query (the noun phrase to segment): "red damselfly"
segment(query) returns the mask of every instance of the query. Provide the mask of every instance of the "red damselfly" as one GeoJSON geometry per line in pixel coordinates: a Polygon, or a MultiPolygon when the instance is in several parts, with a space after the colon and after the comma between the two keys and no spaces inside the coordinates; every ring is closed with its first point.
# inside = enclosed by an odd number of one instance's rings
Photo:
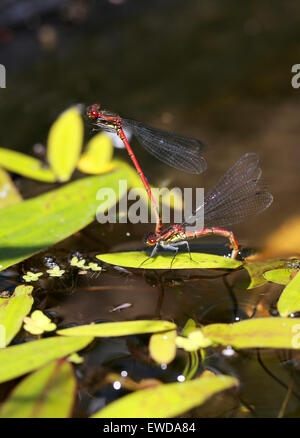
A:
{"type": "Polygon", "coordinates": [[[131,159],[146,190],[154,210],[156,217],[156,225],[155,234],[159,235],[161,231],[161,220],[157,204],[146,178],[124,133],[124,129],[129,129],[148,152],[163,162],[173,167],[190,173],[199,174],[206,170],[207,166],[206,161],[200,152],[204,150],[204,146],[202,142],[195,138],[184,136],[153,128],[136,121],[122,118],[116,114],[105,110],[101,110],[99,104],[94,104],[87,107],[87,116],[92,119],[97,127],[105,130],[115,132],[123,142],[131,159]]]}
{"type": "Polygon", "coordinates": [[[153,248],[151,254],[142,264],[154,256],[160,247],[164,249],[174,251],[174,256],[171,263],[171,268],[180,246],[185,245],[191,258],[190,250],[188,241],[194,239],[204,236],[211,235],[219,235],[228,238],[232,250],[231,257],[236,258],[239,252],[239,245],[233,233],[222,228],[227,226],[239,223],[252,216],[259,214],[269,207],[273,200],[273,196],[259,184],[262,171],[258,165],[259,161],[259,156],[255,153],[246,153],[225,173],[205,197],[203,202],[186,221],[180,224],[176,224],[162,231],[160,235],[152,233],[147,236],[145,240],[146,245],[153,248]],[[193,231],[187,231],[187,225],[204,213],[204,228],[193,231]]]}

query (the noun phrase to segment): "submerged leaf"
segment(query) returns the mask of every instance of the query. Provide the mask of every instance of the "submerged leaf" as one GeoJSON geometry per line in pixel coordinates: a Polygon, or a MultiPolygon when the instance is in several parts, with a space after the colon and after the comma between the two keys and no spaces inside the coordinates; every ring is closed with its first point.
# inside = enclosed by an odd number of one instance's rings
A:
{"type": "Polygon", "coordinates": [[[13,150],[2,148],[0,148],[0,166],[1,166],[10,171],[21,175],[25,177],[37,180],[44,182],[55,182],[56,178],[52,170],[44,167],[42,162],[35,158],[13,150]]]}
{"type": "Polygon", "coordinates": [[[83,140],[83,121],[78,107],[72,107],[62,113],[50,128],[47,145],[47,155],[48,161],[52,169],[58,180],[64,182],[69,180],[77,164],[81,151],[83,140]]]}
{"type": "Polygon", "coordinates": [[[57,334],[65,336],[84,336],[105,337],[124,336],[136,334],[153,333],[176,329],[176,324],[167,321],[159,320],[138,320],[136,321],[129,321],[110,323],[94,324],[84,325],[58,330],[57,334]]]}
{"type": "Polygon", "coordinates": [[[300,349],[300,343],[298,339],[300,335],[300,323],[300,318],[280,318],[268,317],[266,318],[255,318],[231,324],[214,324],[208,325],[202,328],[203,334],[209,338],[215,343],[223,345],[229,345],[236,349],[245,348],[277,348],[300,349]]]}
{"type": "Polygon", "coordinates": [[[202,404],[216,393],[238,386],[238,380],[232,377],[219,375],[217,376],[201,377],[191,381],[180,383],[172,383],[161,385],[155,387],[137,391],[131,394],[125,396],[111,403],[107,406],[93,415],[92,418],[161,418],[176,417],[193,408],[202,404]]]}
{"type": "MultiPolygon", "coordinates": [[[[146,261],[149,254],[143,251],[138,252],[128,252],[116,253],[102,254],[95,256],[100,260],[107,263],[126,267],[148,269],[170,269],[174,254],[174,253],[167,252],[161,253],[146,261]]],[[[190,258],[188,253],[179,253],[176,257],[172,265],[172,269],[209,269],[207,268],[216,269],[234,269],[242,265],[240,261],[228,258],[210,254],[195,253],[191,253],[192,261],[190,258]]]]}
{"type": "Polygon", "coordinates": [[[33,288],[32,286],[26,286],[22,285],[17,287],[11,297],[3,303],[0,302],[0,338],[2,338],[1,334],[1,326],[4,333],[4,337],[3,335],[4,342],[0,342],[0,347],[4,347],[8,345],[21,328],[22,327],[23,319],[30,311],[33,304],[32,292],[33,288]]]}
{"type": "Polygon", "coordinates": [[[150,339],[149,348],[150,354],[153,360],[159,364],[168,364],[173,361],[176,355],[176,346],[175,342],[177,334],[177,330],[172,330],[162,333],[156,333],[152,335],[150,339]]]}
{"type": "Polygon", "coordinates": [[[76,393],[76,381],[71,364],[65,361],[54,361],[38,370],[21,381],[12,391],[0,410],[0,418],[66,418],[71,415],[76,393]]]}
{"type": "Polygon", "coordinates": [[[58,336],[48,338],[25,343],[8,347],[4,349],[0,350],[0,383],[19,377],[40,367],[55,359],[63,358],[86,347],[94,339],[91,337],[73,337],[71,338],[58,336]]]}
{"type": "Polygon", "coordinates": [[[300,275],[299,271],[294,277],[288,284],[283,291],[279,299],[277,306],[279,312],[282,317],[285,317],[293,313],[300,311],[300,275]]]}

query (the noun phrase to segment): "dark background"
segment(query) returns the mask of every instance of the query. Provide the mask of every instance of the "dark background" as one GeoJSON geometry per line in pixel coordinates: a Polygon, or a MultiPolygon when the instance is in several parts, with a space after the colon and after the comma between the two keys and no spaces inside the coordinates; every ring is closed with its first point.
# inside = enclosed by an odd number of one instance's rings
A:
{"type": "Polygon", "coordinates": [[[170,169],[151,157],[138,145],[135,149],[149,179],[155,185],[169,178],[172,187],[181,184],[187,186],[209,187],[229,166],[245,152],[254,151],[260,153],[264,177],[275,199],[272,207],[261,216],[237,227],[239,236],[250,244],[258,243],[286,219],[299,212],[299,161],[300,115],[299,100],[300,90],[291,87],[292,65],[300,62],[300,4],[295,0],[241,2],[237,0],[153,0],[102,0],[98,1],[78,0],[69,1],[49,0],[2,0],[0,4],[0,62],[7,68],[7,89],[0,89],[0,145],[32,153],[33,144],[46,141],[49,127],[58,114],[70,105],[78,102],[89,103],[98,102],[126,117],[137,119],[151,125],[199,137],[207,144],[208,171],[204,175],[192,176],[170,169]]]}

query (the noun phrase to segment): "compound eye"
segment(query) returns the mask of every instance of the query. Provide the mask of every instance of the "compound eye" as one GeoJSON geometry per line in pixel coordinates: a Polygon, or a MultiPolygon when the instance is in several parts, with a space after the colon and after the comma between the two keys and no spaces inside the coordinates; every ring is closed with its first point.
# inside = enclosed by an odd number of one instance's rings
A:
{"type": "Polygon", "coordinates": [[[93,109],[91,110],[90,110],[88,115],[89,115],[90,118],[98,118],[98,111],[97,111],[93,109]]]}

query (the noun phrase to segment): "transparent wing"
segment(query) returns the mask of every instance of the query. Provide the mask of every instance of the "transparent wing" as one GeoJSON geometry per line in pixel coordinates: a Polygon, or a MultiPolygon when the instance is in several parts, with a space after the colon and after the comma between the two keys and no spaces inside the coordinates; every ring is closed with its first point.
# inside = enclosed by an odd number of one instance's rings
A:
{"type": "Polygon", "coordinates": [[[142,123],[127,119],[123,119],[123,127],[131,129],[133,133],[146,150],[161,161],[170,166],[189,173],[199,174],[206,170],[207,166],[206,160],[201,156],[200,152],[204,150],[204,145],[200,140],[190,137],[175,134],[146,126],[142,123]]]}
{"type": "Polygon", "coordinates": [[[204,227],[224,227],[242,222],[247,219],[260,213],[270,206],[273,200],[273,196],[260,184],[261,170],[258,165],[259,161],[258,155],[254,153],[247,153],[240,158],[220,179],[210,192],[205,196],[204,203],[197,208],[194,213],[183,225],[192,223],[192,217],[200,217],[204,210],[204,227]]]}

